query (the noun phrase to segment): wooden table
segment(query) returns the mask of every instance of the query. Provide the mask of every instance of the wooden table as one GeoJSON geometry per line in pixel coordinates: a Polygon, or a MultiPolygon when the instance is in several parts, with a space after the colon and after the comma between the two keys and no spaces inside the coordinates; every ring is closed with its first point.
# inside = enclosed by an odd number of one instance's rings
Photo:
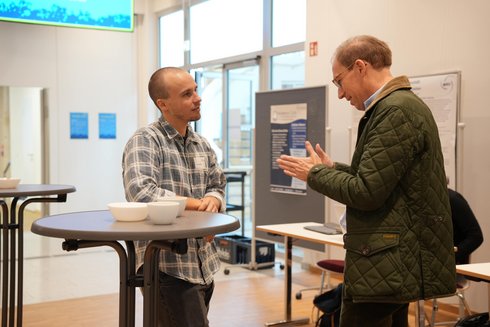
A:
{"type": "Polygon", "coordinates": [[[63,250],[70,251],[90,247],[111,246],[119,255],[120,267],[119,325],[119,327],[135,326],[135,287],[144,287],[143,312],[143,326],[148,327],[156,326],[156,308],[159,292],[157,285],[158,281],[158,254],[161,249],[182,254],[187,253],[187,239],[230,232],[240,228],[239,221],[234,217],[225,214],[193,211],[185,211],[183,216],[178,217],[176,223],[169,225],[154,225],[148,220],[136,222],[116,222],[108,210],[79,212],[50,216],[35,221],[32,226],[32,232],[40,235],[66,239],[63,243],[63,250]],[[144,276],[137,275],[135,271],[135,247],[133,243],[138,240],[149,240],[144,257],[144,276]],[[119,242],[125,242],[126,248],[119,242]]]}
{"type": "Polygon", "coordinates": [[[2,327],[11,326],[22,326],[23,304],[23,266],[24,252],[23,247],[24,213],[25,207],[31,203],[66,202],[67,197],[67,193],[75,192],[75,187],[68,185],[24,184],[19,184],[16,188],[6,189],[0,189],[0,200],[2,224],[1,222],[3,241],[1,244],[2,250],[2,327]],[[5,198],[11,198],[10,207],[5,198]],[[15,307],[17,304],[17,314],[15,314],[15,307]],[[20,200],[21,204],[17,207],[20,200]]]}
{"type": "MultiPolygon", "coordinates": [[[[456,271],[457,273],[465,276],[469,279],[475,281],[482,281],[490,283],[490,262],[485,262],[487,263],[482,263],[464,264],[456,266],[456,271]]],[[[490,284],[487,284],[488,292],[488,311],[490,314],[490,284]]]]}

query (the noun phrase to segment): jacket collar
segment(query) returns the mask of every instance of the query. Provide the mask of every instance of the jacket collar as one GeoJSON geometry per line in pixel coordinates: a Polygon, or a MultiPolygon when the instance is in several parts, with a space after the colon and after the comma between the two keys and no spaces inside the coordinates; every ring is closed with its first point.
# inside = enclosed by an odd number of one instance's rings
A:
{"type": "Polygon", "coordinates": [[[404,89],[411,89],[411,86],[409,81],[407,77],[405,76],[398,76],[400,77],[396,77],[391,80],[383,87],[381,91],[377,96],[372,102],[366,110],[366,112],[373,107],[381,100],[393,92],[397,90],[404,89]]]}

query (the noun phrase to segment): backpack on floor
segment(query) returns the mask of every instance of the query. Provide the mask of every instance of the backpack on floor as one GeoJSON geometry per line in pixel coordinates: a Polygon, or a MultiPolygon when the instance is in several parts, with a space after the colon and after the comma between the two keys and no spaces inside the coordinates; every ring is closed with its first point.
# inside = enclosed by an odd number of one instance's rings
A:
{"type": "Polygon", "coordinates": [[[474,314],[461,319],[456,323],[455,327],[475,327],[490,326],[489,318],[489,314],[490,313],[486,312],[484,313],[474,314]]]}
{"type": "Polygon", "coordinates": [[[316,297],[313,301],[314,305],[323,313],[316,322],[315,327],[339,327],[340,314],[342,298],[343,285],[341,282],[338,286],[316,297]]]}

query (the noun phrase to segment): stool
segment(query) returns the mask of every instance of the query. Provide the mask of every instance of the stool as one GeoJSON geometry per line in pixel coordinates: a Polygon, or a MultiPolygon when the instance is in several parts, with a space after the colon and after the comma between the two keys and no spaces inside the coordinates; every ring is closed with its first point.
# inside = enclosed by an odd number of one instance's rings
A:
{"type": "Polygon", "coordinates": [[[330,281],[330,273],[332,272],[342,274],[344,270],[344,266],[345,264],[344,260],[330,259],[325,259],[317,262],[316,265],[322,270],[321,281],[320,287],[305,288],[297,292],[295,296],[298,300],[302,298],[302,292],[309,290],[317,290],[320,292],[317,294],[322,294],[324,289],[325,283],[325,277],[327,277],[327,289],[331,288],[330,281]]]}
{"type": "Polygon", "coordinates": [[[457,296],[459,305],[459,313],[458,320],[454,321],[435,322],[436,318],[436,314],[438,311],[438,302],[436,298],[432,300],[432,310],[431,319],[429,322],[429,326],[445,325],[454,324],[456,323],[468,315],[472,314],[463,292],[468,289],[470,282],[463,276],[458,274],[457,277],[456,292],[452,296],[457,296]]]}

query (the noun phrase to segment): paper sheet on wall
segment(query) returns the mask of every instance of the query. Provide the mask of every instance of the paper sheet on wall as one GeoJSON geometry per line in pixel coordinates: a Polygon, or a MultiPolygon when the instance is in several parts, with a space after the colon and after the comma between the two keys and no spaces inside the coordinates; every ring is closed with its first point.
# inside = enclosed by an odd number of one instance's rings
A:
{"type": "Polygon", "coordinates": [[[306,157],[305,141],[306,141],[307,124],[306,120],[307,116],[307,103],[300,103],[298,104],[276,105],[271,105],[271,192],[289,193],[302,195],[306,195],[307,186],[305,182],[298,179],[287,176],[279,167],[276,161],[280,155],[284,154],[299,157],[306,157]]]}
{"type": "Polygon", "coordinates": [[[412,91],[420,97],[428,106],[431,110],[438,127],[444,160],[446,175],[449,179],[449,186],[455,189],[456,181],[456,143],[458,110],[459,82],[459,73],[451,73],[447,74],[443,74],[414,77],[409,78],[412,87],[412,91]]]}

